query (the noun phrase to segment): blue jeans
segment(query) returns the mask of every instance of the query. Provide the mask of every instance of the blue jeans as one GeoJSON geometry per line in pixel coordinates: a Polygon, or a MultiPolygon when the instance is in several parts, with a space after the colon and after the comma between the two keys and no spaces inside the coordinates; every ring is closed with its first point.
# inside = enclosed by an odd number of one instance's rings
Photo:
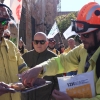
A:
{"type": "Polygon", "coordinates": [[[72,72],[68,72],[66,75],[66,76],[70,76],[78,74],[77,73],[77,71],[70,71],[72,72]]]}

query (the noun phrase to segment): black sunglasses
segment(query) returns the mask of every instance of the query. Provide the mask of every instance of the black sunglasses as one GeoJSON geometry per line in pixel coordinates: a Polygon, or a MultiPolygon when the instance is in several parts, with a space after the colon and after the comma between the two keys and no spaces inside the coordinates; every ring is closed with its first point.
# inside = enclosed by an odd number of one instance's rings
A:
{"type": "Polygon", "coordinates": [[[93,32],[89,32],[91,33],[83,34],[79,34],[79,37],[83,36],[85,38],[89,38],[90,36],[93,32]]]}
{"type": "Polygon", "coordinates": [[[49,41],[49,43],[54,44],[55,44],[55,41],[49,41]]]}
{"type": "Polygon", "coordinates": [[[44,43],[45,45],[46,40],[33,40],[34,44],[38,45],[37,44],[39,43],[43,45],[44,43]]]}
{"type": "Polygon", "coordinates": [[[95,34],[97,33],[99,29],[95,30],[86,34],[82,34],[80,35],[79,33],[79,38],[81,35],[85,38],[89,38],[92,33],[95,34]]]}
{"type": "Polygon", "coordinates": [[[78,36],[81,37],[81,35],[85,38],[89,38],[90,36],[90,34],[82,34],[78,36]]]}

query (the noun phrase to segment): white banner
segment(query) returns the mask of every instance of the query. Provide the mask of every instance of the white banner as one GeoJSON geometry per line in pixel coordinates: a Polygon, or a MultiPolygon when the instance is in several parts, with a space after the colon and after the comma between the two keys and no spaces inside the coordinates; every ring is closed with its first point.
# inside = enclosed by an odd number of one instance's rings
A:
{"type": "Polygon", "coordinates": [[[13,16],[16,22],[17,23],[18,23],[19,25],[21,16],[22,4],[22,0],[10,0],[10,7],[13,13],[13,16]]]}
{"type": "Polygon", "coordinates": [[[58,32],[59,34],[59,30],[56,22],[55,22],[52,27],[48,35],[48,38],[53,38],[58,32]]]}
{"type": "Polygon", "coordinates": [[[77,35],[77,33],[73,31],[72,30],[72,26],[69,26],[69,27],[63,34],[66,39],[67,39],[71,36],[73,35],[77,35]]]}

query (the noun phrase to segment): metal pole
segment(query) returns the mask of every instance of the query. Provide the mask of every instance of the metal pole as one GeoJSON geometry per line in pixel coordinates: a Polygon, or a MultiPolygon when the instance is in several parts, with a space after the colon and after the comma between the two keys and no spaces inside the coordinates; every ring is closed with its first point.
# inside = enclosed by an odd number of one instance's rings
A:
{"type": "Polygon", "coordinates": [[[65,45],[61,35],[61,32],[59,32],[59,34],[61,41],[65,47],[65,45]]]}
{"type": "Polygon", "coordinates": [[[18,25],[18,29],[17,40],[17,48],[19,44],[19,22],[18,25]]]}

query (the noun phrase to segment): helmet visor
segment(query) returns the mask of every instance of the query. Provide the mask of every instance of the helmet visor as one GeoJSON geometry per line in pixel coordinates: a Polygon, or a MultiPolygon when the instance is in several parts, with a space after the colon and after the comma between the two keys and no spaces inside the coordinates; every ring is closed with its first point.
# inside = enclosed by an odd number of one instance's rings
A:
{"type": "Polygon", "coordinates": [[[90,29],[95,28],[100,28],[100,25],[92,24],[90,24],[86,22],[81,21],[71,20],[72,30],[73,31],[75,31],[77,33],[86,33],[84,32],[88,31],[89,28],[92,28],[90,29]]]}

